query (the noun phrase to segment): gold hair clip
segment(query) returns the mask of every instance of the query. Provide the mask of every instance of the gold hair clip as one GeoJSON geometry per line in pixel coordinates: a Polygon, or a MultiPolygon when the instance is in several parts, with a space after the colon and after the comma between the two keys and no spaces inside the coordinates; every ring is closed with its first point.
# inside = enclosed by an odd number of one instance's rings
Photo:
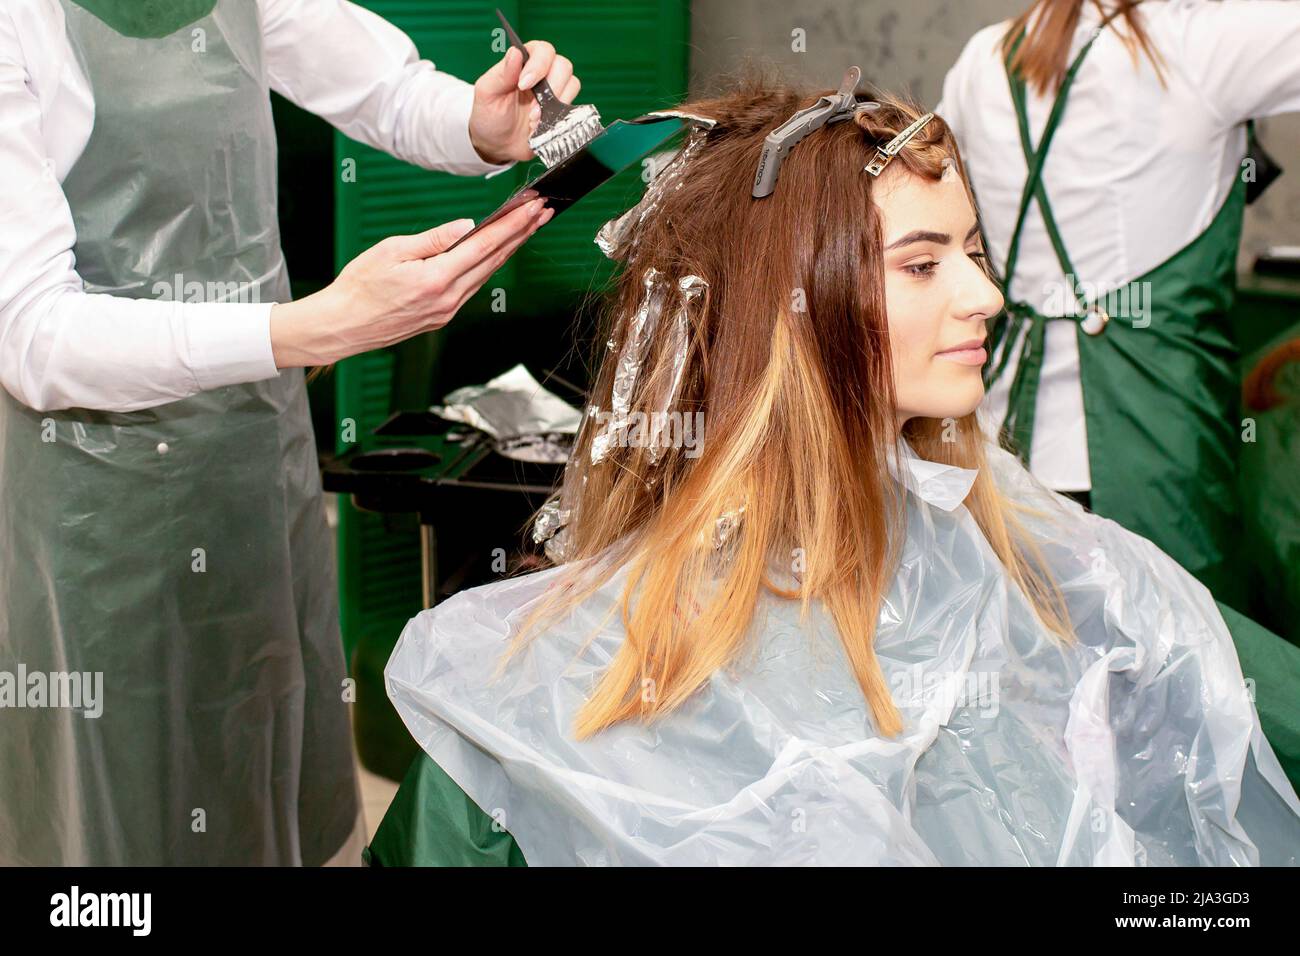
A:
{"type": "Polygon", "coordinates": [[[918,133],[923,129],[934,116],[932,112],[921,117],[897,135],[884,147],[878,147],[876,157],[863,168],[866,172],[878,177],[895,155],[918,133]]]}

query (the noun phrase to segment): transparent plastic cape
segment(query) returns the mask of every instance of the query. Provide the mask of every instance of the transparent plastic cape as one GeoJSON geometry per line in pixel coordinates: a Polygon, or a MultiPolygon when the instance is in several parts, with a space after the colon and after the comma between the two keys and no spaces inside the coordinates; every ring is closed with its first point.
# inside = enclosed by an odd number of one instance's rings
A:
{"type": "Polygon", "coordinates": [[[1260,728],[1229,633],[1209,592],[1152,544],[1042,488],[1011,455],[989,445],[990,469],[1004,493],[1045,513],[1027,521],[1063,591],[1080,641],[1065,647],[1045,632],[966,510],[908,495],[907,538],[894,582],[881,611],[876,649],[905,726],[894,740],[878,735],[827,614],[818,607],[801,623],[798,602],[762,596],[745,658],[712,678],[685,706],[653,725],[619,725],[582,742],[570,733],[576,714],[624,637],[618,606],[623,570],[565,618],[542,630],[496,675],[510,638],[562,567],[463,592],[409,622],[386,669],[390,697],[420,745],[478,805],[511,832],[530,864],[1217,865],[1294,864],[1300,854],[1300,806],[1260,728]]]}

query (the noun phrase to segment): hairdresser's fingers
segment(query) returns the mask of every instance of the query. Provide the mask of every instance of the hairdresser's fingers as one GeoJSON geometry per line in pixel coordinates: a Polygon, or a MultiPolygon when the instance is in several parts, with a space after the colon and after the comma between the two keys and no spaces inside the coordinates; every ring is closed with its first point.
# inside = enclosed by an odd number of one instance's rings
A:
{"type": "Polygon", "coordinates": [[[390,237],[387,241],[401,260],[428,259],[441,253],[473,228],[473,221],[469,219],[461,219],[438,226],[417,234],[390,237]]]}
{"type": "Polygon", "coordinates": [[[456,278],[447,288],[447,295],[457,310],[491,278],[532,234],[532,228],[526,234],[518,236],[497,250],[486,260],[474,267],[471,271],[456,278]]]}
{"type": "Polygon", "coordinates": [[[547,75],[547,81],[553,91],[557,93],[564,90],[569,81],[573,76],[573,64],[569,59],[561,55],[557,55],[547,75]]]}
{"type": "Polygon", "coordinates": [[[450,290],[462,303],[476,292],[517,250],[532,234],[546,224],[553,217],[554,209],[548,207],[531,225],[525,233],[514,236],[499,248],[489,257],[453,281],[450,290]]]}
{"type": "Polygon", "coordinates": [[[567,82],[562,93],[557,94],[560,100],[566,103],[572,103],[576,99],[577,95],[581,88],[581,80],[577,77],[573,75],[567,82]]]}
{"type": "Polygon", "coordinates": [[[499,248],[512,240],[518,235],[526,235],[542,213],[545,199],[537,198],[513,210],[495,222],[488,224],[454,248],[428,261],[429,267],[438,269],[448,283],[469,272],[480,263],[490,258],[499,248]]]}
{"type": "MultiPolygon", "coordinates": [[[[413,236],[394,237],[388,241],[403,244],[399,247],[405,258],[429,259],[444,252],[463,236],[472,231],[474,224],[472,219],[465,219],[443,225],[413,236]],[[469,223],[467,227],[462,223],[469,223]]],[[[536,189],[525,189],[514,197],[518,206],[526,205],[528,201],[538,198],[536,189]]]]}
{"type": "Polygon", "coordinates": [[[541,79],[548,76],[556,57],[555,47],[550,43],[543,40],[533,40],[523,44],[529,53],[529,57],[519,78],[518,85],[519,90],[528,90],[541,79]]]}
{"type": "Polygon", "coordinates": [[[520,74],[524,68],[523,55],[512,45],[501,59],[476,80],[475,86],[483,92],[495,96],[516,93],[520,79],[520,74]]]}

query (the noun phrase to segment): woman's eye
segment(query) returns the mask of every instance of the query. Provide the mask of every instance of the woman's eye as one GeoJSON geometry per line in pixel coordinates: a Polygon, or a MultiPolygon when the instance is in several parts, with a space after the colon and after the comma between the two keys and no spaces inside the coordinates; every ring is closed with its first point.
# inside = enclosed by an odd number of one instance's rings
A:
{"type": "Polygon", "coordinates": [[[987,253],[980,251],[968,253],[968,257],[972,259],[987,259],[987,253]]]}
{"type": "Polygon", "coordinates": [[[906,266],[905,271],[914,276],[921,278],[928,278],[933,275],[934,271],[938,264],[938,262],[934,260],[906,266]]]}

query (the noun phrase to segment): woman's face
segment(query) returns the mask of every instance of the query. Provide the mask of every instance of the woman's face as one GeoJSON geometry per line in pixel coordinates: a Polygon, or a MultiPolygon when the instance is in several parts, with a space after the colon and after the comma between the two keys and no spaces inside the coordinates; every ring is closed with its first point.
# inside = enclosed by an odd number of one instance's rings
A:
{"type": "Polygon", "coordinates": [[[891,167],[883,173],[873,195],[882,217],[886,302],[899,424],[913,417],[959,418],[973,412],[984,396],[981,368],[986,361],[986,322],[1001,310],[1004,297],[984,273],[976,217],[961,179],[953,168],[938,182],[924,180],[899,167],[891,167]]]}

